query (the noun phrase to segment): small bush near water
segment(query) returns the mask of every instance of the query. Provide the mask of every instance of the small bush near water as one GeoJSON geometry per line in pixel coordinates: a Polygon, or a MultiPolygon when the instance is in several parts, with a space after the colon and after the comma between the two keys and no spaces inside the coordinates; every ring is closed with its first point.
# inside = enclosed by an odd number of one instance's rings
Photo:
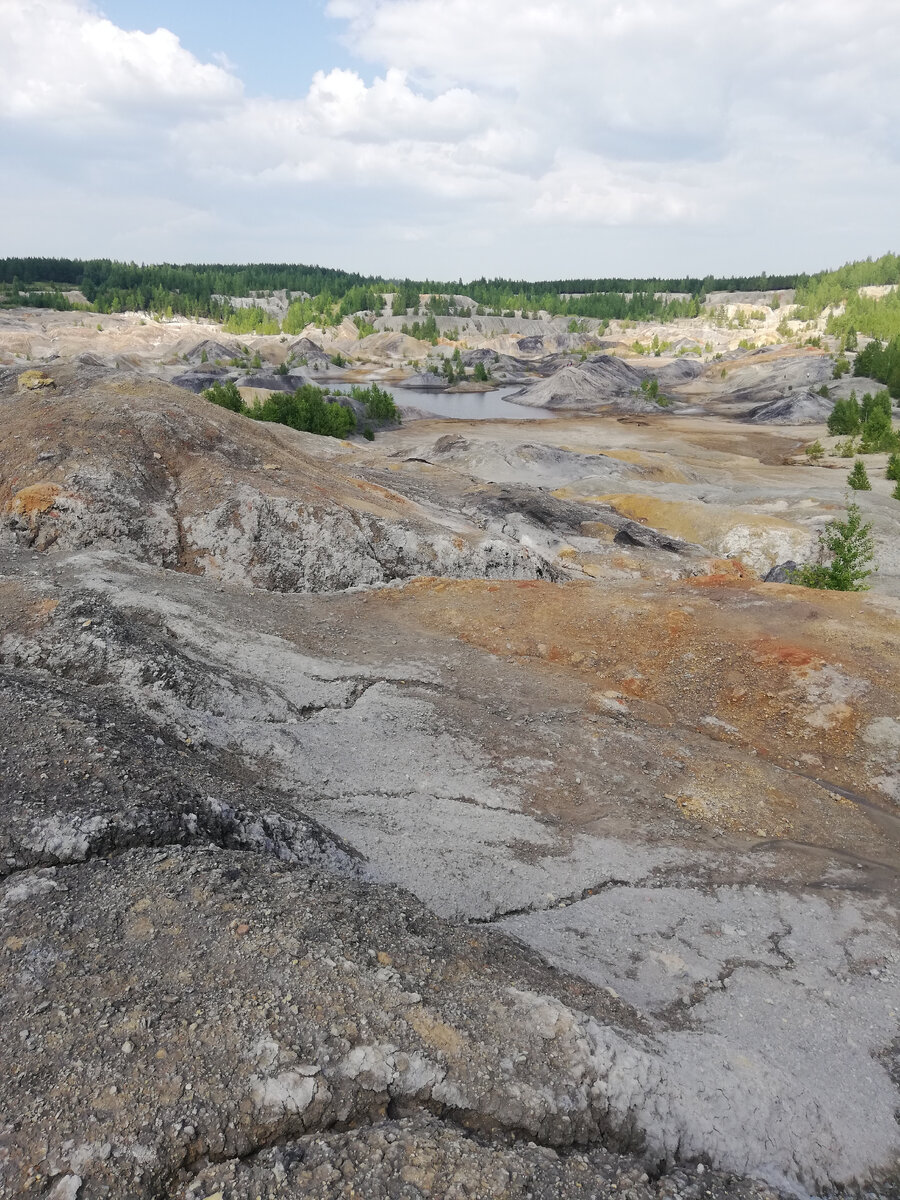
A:
{"type": "Polygon", "coordinates": [[[310,384],[305,384],[292,393],[271,393],[262,404],[250,407],[245,405],[234,382],[223,383],[217,383],[203,392],[205,398],[221,407],[257,420],[279,423],[301,431],[339,438],[345,438],[356,425],[354,410],[338,402],[326,400],[327,392],[310,384]]]}
{"type": "MultiPolygon", "coordinates": [[[[207,400],[230,411],[258,420],[280,423],[301,431],[344,439],[356,427],[356,417],[353,408],[337,399],[328,399],[329,391],[306,383],[292,393],[272,393],[260,405],[246,406],[234,381],[217,382],[202,393],[207,400]]],[[[378,421],[401,421],[400,413],[390,393],[374,384],[366,388],[352,387],[350,394],[355,401],[364,404],[367,418],[378,421]]],[[[363,434],[369,441],[374,436],[369,428],[363,434]]],[[[336,392],[337,398],[347,394],[336,392]]]]}

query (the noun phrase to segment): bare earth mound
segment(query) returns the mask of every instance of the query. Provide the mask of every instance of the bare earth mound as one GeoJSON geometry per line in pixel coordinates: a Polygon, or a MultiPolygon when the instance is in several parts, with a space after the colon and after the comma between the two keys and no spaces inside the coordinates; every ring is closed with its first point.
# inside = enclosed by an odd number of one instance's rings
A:
{"type": "Polygon", "coordinates": [[[659,407],[644,397],[640,390],[643,376],[621,360],[606,355],[597,359],[564,367],[551,377],[512,397],[516,403],[559,409],[578,409],[584,411],[594,411],[602,409],[626,412],[654,411],[659,407]]]}

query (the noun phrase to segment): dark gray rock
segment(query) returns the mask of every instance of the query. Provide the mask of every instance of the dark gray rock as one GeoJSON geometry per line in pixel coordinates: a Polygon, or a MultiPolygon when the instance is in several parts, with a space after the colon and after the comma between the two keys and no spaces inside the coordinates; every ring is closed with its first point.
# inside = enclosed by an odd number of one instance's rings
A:
{"type": "Polygon", "coordinates": [[[204,339],[195,346],[187,355],[187,360],[192,364],[206,366],[206,365],[215,366],[216,360],[219,359],[226,363],[238,353],[236,348],[211,339],[204,339]]]}
{"type": "Polygon", "coordinates": [[[616,531],[613,539],[616,543],[690,556],[702,552],[701,548],[668,536],[620,515],[610,506],[559,499],[543,489],[515,486],[499,487],[493,494],[482,492],[472,499],[467,510],[469,514],[507,521],[511,518],[521,518],[534,527],[547,530],[559,536],[584,536],[584,528],[599,524],[616,531]]]}
{"type": "Polygon", "coordinates": [[[691,381],[701,375],[703,371],[703,364],[697,359],[693,357],[682,357],[659,366],[654,366],[647,370],[647,374],[658,379],[661,387],[674,387],[691,381]]]}
{"type": "Polygon", "coordinates": [[[447,386],[446,378],[442,375],[436,375],[430,372],[420,372],[398,382],[393,386],[417,390],[444,391],[447,386]]]}
{"type": "Polygon", "coordinates": [[[316,363],[330,364],[330,357],[317,343],[306,337],[301,337],[288,345],[288,356],[295,360],[305,359],[310,366],[316,363]]]}
{"type": "Polygon", "coordinates": [[[228,368],[214,367],[208,371],[193,370],[179,375],[171,380],[172,384],[194,393],[199,394],[217,381],[229,377],[228,368]]]}
{"type": "Polygon", "coordinates": [[[788,560],[773,567],[763,578],[763,582],[768,583],[789,583],[792,581],[793,573],[799,569],[798,564],[792,560],[788,560]]]}
{"type": "Polygon", "coordinates": [[[237,380],[238,386],[256,388],[265,390],[289,393],[296,391],[297,381],[289,376],[274,374],[266,375],[249,375],[241,377],[237,380]]]}
{"type": "Polygon", "coordinates": [[[696,547],[634,521],[627,521],[618,531],[613,539],[616,544],[633,546],[647,549],[662,550],[673,553],[684,554],[696,551],[696,547]]]}
{"type": "Polygon", "coordinates": [[[831,398],[809,390],[788,393],[773,401],[753,409],[746,418],[749,423],[788,425],[820,424],[826,421],[833,408],[834,402],[831,398]]]}

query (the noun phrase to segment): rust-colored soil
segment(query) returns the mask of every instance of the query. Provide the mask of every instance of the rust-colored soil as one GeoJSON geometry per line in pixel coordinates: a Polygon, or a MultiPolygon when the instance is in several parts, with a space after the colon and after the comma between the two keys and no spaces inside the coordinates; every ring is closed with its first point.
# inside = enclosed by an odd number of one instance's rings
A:
{"type": "Polygon", "coordinates": [[[564,585],[422,579],[372,602],[391,606],[399,622],[445,632],[504,659],[527,663],[530,672],[571,679],[571,695],[587,715],[620,718],[645,731],[699,733],[721,748],[689,759],[668,796],[684,817],[754,836],[807,837],[859,823],[857,807],[820,788],[803,786],[803,775],[868,797],[896,813],[898,808],[876,782],[888,763],[872,759],[865,732],[873,721],[896,716],[900,682],[900,633],[895,618],[862,595],[818,593],[786,586],[761,585],[733,561],[708,576],[661,584],[628,583],[610,592],[584,581],[564,585]],[[783,785],[772,784],[771,767],[783,768],[783,785]]]}

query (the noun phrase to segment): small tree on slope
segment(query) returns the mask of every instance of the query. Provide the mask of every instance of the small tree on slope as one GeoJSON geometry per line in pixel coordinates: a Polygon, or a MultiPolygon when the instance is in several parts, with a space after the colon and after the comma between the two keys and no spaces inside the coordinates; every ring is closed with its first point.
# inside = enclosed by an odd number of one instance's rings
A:
{"type": "Polygon", "coordinates": [[[867,491],[871,490],[871,484],[868,477],[865,465],[862,459],[857,459],[848,477],[848,484],[850,488],[856,491],[867,491]]]}
{"type": "Polygon", "coordinates": [[[865,580],[873,573],[868,564],[874,561],[874,546],[871,523],[863,523],[860,507],[855,503],[849,503],[846,521],[831,520],[819,535],[818,562],[804,565],[794,573],[791,582],[807,587],[827,590],[854,591],[868,590],[865,580]]]}

